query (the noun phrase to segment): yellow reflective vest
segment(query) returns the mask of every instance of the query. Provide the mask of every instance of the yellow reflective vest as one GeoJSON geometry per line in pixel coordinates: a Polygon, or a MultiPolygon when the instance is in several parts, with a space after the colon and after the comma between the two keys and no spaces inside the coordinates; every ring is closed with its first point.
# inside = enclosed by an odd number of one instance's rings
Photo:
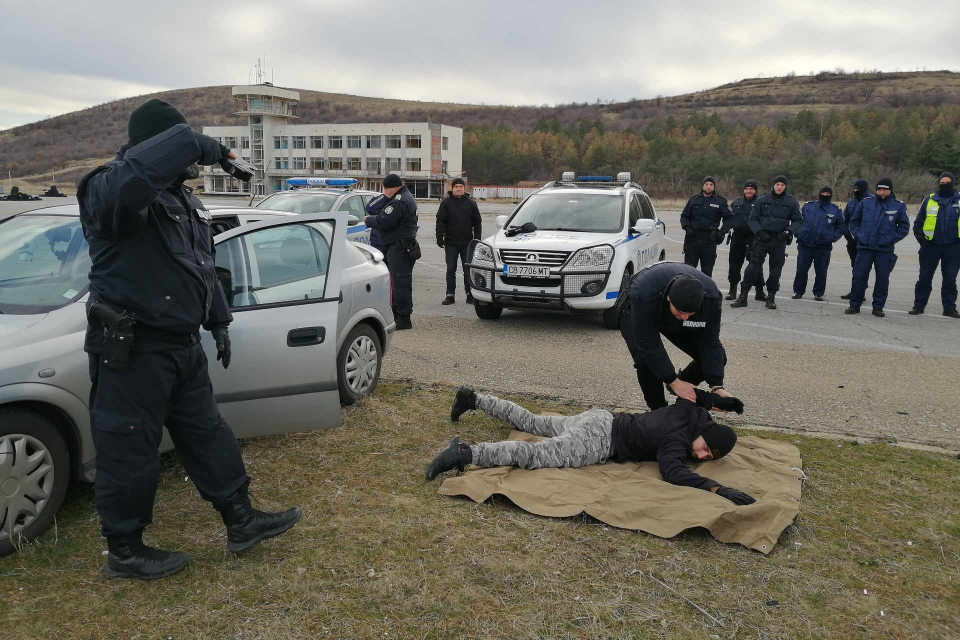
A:
{"type": "MultiPolygon", "coordinates": [[[[925,217],[923,227],[923,233],[928,240],[933,240],[939,209],[939,203],[934,199],[935,193],[930,193],[927,198],[925,217]]],[[[960,237],[960,218],[958,218],[958,237],[960,237]]]]}

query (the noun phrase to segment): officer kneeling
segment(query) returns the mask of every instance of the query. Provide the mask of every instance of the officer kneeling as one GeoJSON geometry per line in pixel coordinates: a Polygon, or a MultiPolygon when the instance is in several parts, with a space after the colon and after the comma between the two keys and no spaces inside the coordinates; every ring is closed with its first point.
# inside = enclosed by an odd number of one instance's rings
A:
{"type": "Polygon", "coordinates": [[[198,164],[211,166],[235,155],[212,138],[192,131],[182,113],[170,104],[154,98],[132,112],[128,125],[129,143],[121,147],[115,159],[84,176],[78,189],[81,220],[92,260],[85,351],[89,353],[91,430],[96,452],[95,500],[109,551],[103,570],[108,577],[152,579],[168,576],[187,566],[187,554],[160,550],[142,544],[143,529],[150,524],[161,467],[158,448],[166,425],[183,465],[201,495],[218,510],[227,529],[227,548],[234,553],[245,552],[262,540],[283,533],[301,519],[298,507],[276,514],[253,509],[248,493],[249,480],[236,438],[218,411],[199,334],[200,326],[212,332],[224,369],[231,363],[231,349],[227,326],[233,320],[216,273],[209,213],[183,182],[199,175],[198,164]]]}

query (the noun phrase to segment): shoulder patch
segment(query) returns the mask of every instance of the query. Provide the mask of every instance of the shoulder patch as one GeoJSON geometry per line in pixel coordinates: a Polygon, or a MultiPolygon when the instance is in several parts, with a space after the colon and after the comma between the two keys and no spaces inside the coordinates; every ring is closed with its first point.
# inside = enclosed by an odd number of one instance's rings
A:
{"type": "Polygon", "coordinates": [[[392,213],[394,209],[393,205],[388,205],[383,211],[385,215],[388,215],[392,213]]]}
{"type": "Polygon", "coordinates": [[[401,200],[402,198],[403,197],[399,194],[396,194],[393,199],[396,200],[401,200]]]}

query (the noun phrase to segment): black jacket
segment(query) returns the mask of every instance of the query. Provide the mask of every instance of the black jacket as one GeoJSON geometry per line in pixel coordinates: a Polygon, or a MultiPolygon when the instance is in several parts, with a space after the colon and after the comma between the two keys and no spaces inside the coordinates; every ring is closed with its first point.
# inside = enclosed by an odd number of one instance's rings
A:
{"type": "Polygon", "coordinates": [[[748,223],[750,215],[757,201],[758,197],[748,200],[744,196],[740,196],[731,205],[732,215],[724,221],[724,230],[731,229],[738,234],[745,235],[753,235],[748,223]]]}
{"type": "Polygon", "coordinates": [[[681,228],[687,232],[696,231],[702,232],[719,229],[722,221],[732,214],[725,198],[715,192],[709,197],[701,192],[691,197],[686,204],[680,216],[681,228]]]}
{"type": "MultiPolygon", "coordinates": [[[[383,246],[387,247],[401,240],[412,240],[416,238],[418,223],[417,204],[415,199],[406,186],[402,186],[386,205],[375,215],[367,215],[364,221],[367,226],[378,231],[379,239],[383,246]]],[[[369,206],[374,204],[375,199],[371,201],[369,206]]]]}
{"type": "Polygon", "coordinates": [[[714,385],[722,385],[726,360],[725,352],[719,338],[722,308],[722,296],[714,281],[694,267],[676,262],[659,262],[643,269],[633,276],[628,291],[630,308],[629,315],[636,346],[643,355],[645,362],[657,379],[669,384],[678,377],[661,338],[661,334],[692,332],[696,336],[699,346],[699,362],[707,383],[714,385]],[[682,275],[688,275],[699,278],[704,285],[705,295],[701,309],[683,323],[670,314],[667,296],[672,281],[682,275]]]}
{"type": "Polygon", "coordinates": [[[672,484],[709,490],[720,483],[699,475],[688,468],[687,462],[692,452],[691,445],[708,427],[715,424],[708,411],[712,404],[709,393],[700,391],[696,404],[680,397],[673,405],[644,413],[620,413],[615,415],[612,430],[613,460],[617,462],[638,461],[657,461],[663,480],[672,484]]]}
{"type": "MultiPolygon", "coordinates": [[[[187,336],[196,333],[201,325],[208,329],[228,324],[232,319],[224,293],[215,271],[215,253],[210,226],[210,214],[179,177],[202,156],[195,136],[187,125],[178,125],[135,146],[123,145],[114,160],[93,170],[82,179],[78,189],[81,222],[91,255],[90,288],[92,298],[135,314],[138,327],[187,336]]],[[[100,323],[90,320],[85,347],[88,351],[98,352],[102,339],[100,323]]]]}
{"type": "Polygon", "coordinates": [[[799,203],[793,196],[785,192],[779,196],[771,191],[757,198],[755,205],[749,219],[750,229],[756,234],[762,231],[772,234],[777,234],[787,229],[795,235],[798,233],[802,219],[799,203]]]}
{"type": "Polygon", "coordinates": [[[436,233],[438,242],[453,245],[467,245],[474,239],[480,240],[482,236],[482,221],[477,203],[466,194],[460,197],[453,196],[452,192],[448,192],[448,197],[441,202],[436,216],[436,233]]]}

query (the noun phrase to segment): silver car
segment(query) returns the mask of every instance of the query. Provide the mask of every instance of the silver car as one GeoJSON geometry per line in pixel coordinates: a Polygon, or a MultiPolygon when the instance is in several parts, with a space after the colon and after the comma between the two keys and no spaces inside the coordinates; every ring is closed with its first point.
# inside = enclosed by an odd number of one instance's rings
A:
{"type": "Polygon", "coordinates": [[[256,204],[254,208],[288,212],[300,214],[319,213],[329,211],[346,211],[349,216],[357,218],[356,224],[351,221],[348,231],[348,239],[357,242],[369,244],[370,230],[361,222],[365,216],[365,207],[368,202],[381,194],[373,191],[327,187],[323,188],[313,188],[307,187],[288,190],[271,194],[256,204]]]}
{"type": "MultiPolygon", "coordinates": [[[[210,374],[220,411],[239,438],[340,426],[340,403],[352,403],[375,388],[395,324],[390,305],[390,282],[382,254],[372,248],[346,241],[348,221],[345,211],[297,216],[282,212],[257,211],[257,222],[247,217],[252,209],[213,209],[212,213],[222,231],[215,237],[217,270],[235,317],[230,329],[234,361],[227,371],[217,364],[212,336],[202,331],[202,343],[211,363],[210,374]]],[[[76,204],[30,211],[0,222],[0,556],[13,552],[20,542],[36,537],[51,524],[71,481],[93,481],[95,464],[88,409],[90,383],[87,353],[82,352],[90,259],[76,204]]],[[[173,448],[166,432],[160,449],[173,448]]]]}

